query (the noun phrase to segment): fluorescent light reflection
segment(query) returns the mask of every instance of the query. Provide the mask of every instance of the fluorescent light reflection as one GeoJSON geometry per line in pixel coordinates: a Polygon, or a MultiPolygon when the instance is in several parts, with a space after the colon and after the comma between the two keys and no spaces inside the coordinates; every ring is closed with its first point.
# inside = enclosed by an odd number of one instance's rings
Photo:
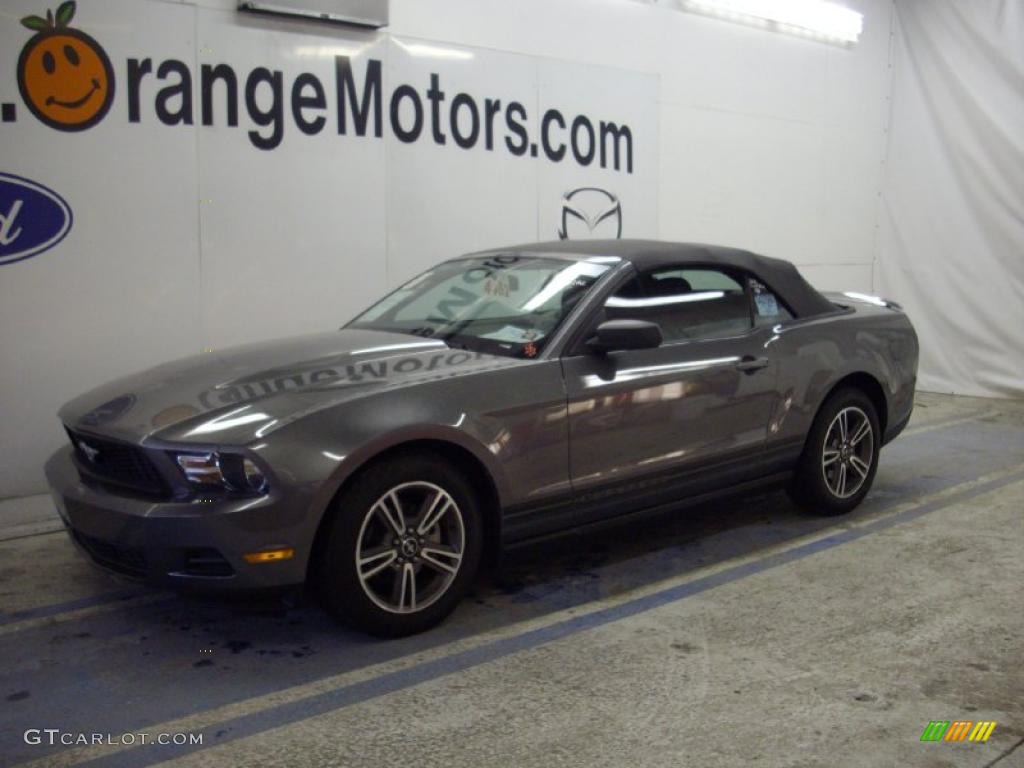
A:
{"type": "Polygon", "coordinates": [[[335,56],[345,56],[354,58],[360,56],[368,46],[361,46],[355,47],[338,45],[300,45],[293,48],[294,54],[297,58],[312,59],[329,59],[333,60],[335,56]]]}
{"type": "Polygon", "coordinates": [[[213,419],[199,426],[187,433],[188,435],[207,434],[222,431],[247,424],[265,420],[269,418],[267,414],[260,412],[238,415],[252,406],[243,406],[213,419]]]}
{"type": "Polygon", "coordinates": [[[448,346],[442,341],[425,341],[423,342],[413,342],[400,344],[386,345],[355,350],[350,353],[352,355],[357,355],[375,353],[387,351],[403,350],[428,347],[437,348],[448,346]]]}
{"type": "Polygon", "coordinates": [[[472,60],[474,56],[473,52],[453,48],[449,48],[421,43],[410,43],[404,42],[392,37],[393,42],[410,54],[417,57],[463,60],[472,60]]]}
{"type": "Polygon", "coordinates": [[[551,279],[544,289],[528,300],[521,308],[524,312],[531,312],[543,306],[579,278],[583,276],[597,278],[606,270],[595,265],[584,262],[578,262],[564,269],[551,279]]]}
{"type": "Polygon", "coordinates": [[[606,307],[631,308],[660,306],[717,299],[723,298],[725,294],[723,291],[703,291],[699,292],[644,298],[610,297],[606,302],[606,307]]]}
{"type": "Polygon", "coordinates": [[[882,307],[887,307],[888,305],[886,301],[880,297],[856,292],[844,292],[843,295],[849,298],[859,301],[876,305],[882,307]]]}
{"type": "MultiPolygon", "coordinates": [[[[641,378],[657,375],[703,369],[739,362],[740,358],[736,356],[713,358],[678,363],[626,368],[616,372],[615,383],[627,382],[641,378]]],[[[583,379],[584,388],[588,388],[606,386],[609,382],[597,375],[585,375],[583,379]]]]}

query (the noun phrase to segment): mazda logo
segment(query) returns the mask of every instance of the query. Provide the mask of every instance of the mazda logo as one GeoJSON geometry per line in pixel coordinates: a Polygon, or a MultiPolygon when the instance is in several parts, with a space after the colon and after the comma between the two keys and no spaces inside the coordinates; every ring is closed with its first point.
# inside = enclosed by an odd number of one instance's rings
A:
{"type": "Polygon", "coordinates": [[[622,210],[620,201],[616,195],[604,189],[595,187],[581,187],[565,193],[561,201],[561,227],[558,232],[559,239],[620,238],[622,233],[622,210]]]}

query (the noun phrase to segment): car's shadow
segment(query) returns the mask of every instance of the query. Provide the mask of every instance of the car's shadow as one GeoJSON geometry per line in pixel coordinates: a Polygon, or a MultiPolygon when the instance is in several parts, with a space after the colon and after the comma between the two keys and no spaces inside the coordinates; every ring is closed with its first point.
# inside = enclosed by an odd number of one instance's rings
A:
{"type": "MultiPolygon", "coordinates": [[[[397,653],[459,639],[651,585],[783,543],[834,525],[836,519],[811,517],[799,511],[782,491],[773,490],[751,495],[733,496],[697,505],[689,505],[630,520],[618,521],[536,542],[503,554],[499,567],[487,568],[465,601],[448,621],[424,635],[385,642],[370,640],[397,653]]],[[[180,609],[206,617],[223,611],[223,617],[248,616],[252,621],[248,635],[256,635],[260,621],[276,622],[285,618],[330,634],[338,641],[362,646],[368,640],[334,623],[322,612],[312,592],[300,592],[282,598],[253,596],[233,599],[193,596],[178,597],[180,609]]],[[[857,519],[859,511],[842,519],[849,521],[857,519]]]]}

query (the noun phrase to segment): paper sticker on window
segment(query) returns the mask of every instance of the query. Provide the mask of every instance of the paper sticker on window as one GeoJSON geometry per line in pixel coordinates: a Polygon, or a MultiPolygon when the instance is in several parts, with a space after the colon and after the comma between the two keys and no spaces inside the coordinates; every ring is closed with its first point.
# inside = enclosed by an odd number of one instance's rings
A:
{"type": "Polygon", "coordinates": [[[769,317],[773,317],[780,314],[777,300],[773,294],[765,292],[756,294],[755,299],[758,315],[769,317]]]}
{"type": "Polygon", "coordinates": [[[498,297],[509,297],[511,293],[518,289],[518,278],[507,274],[499,274],[487,278],[484,284],[484,290],[487,295],[498,297]]]}
{"type": "Polygon", "coordinates": [[[484,338],[500,341],[512,342],[521,344],[526,342],[539,340],[542,335],[537,330],[507,325],[497,330],[486,334],[482,334],[482,338],[484,338]]]}

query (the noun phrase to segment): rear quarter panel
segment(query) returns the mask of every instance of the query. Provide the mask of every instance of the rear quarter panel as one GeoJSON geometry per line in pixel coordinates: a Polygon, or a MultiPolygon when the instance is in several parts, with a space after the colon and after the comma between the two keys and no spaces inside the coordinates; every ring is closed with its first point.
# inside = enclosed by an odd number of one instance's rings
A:
{"type": "Polygon", "coordinates": [[[852,374],[867,373],[881,385],[886,401],[885,413],[881,415],[888,429],[907,420],[912,409],[917,367],[918,349],[917,338],[908,318],[900,311],[883,307],[856,303],[847,310],[824,316],[780,325],[771,343],[773,354],[780,361],[779,390],[779,411],[769,423],[770,440],[778,444],[802,444],[822,403],[839,381],[852,374]]]}

